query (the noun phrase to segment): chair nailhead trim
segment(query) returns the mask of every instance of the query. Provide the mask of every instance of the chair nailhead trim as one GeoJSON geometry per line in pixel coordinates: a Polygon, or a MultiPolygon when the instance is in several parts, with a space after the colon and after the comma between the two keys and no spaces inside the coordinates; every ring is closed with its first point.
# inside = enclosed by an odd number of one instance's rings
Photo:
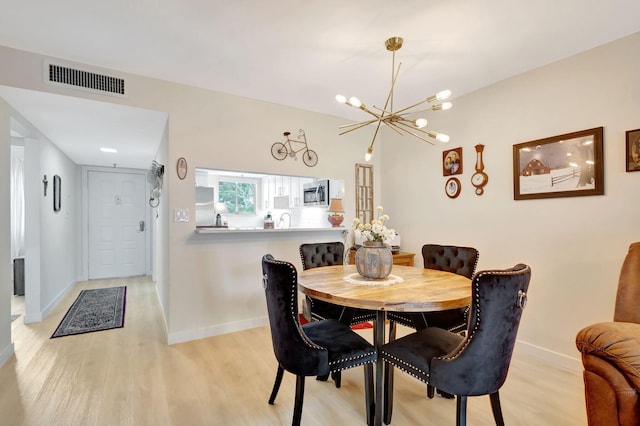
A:
{"type": "Polygon", "coordinates": [[[429,383],[428,378],[429,380],[430,373],[422,370],[388,353],[383,351],[383,356],[385,360],[410,375],[426,383],[429,383]],[[416,374],[415,370],[424,375],[424,377],[416,374]],[[409,367],[413,368],[410,370],[407,368],[409,367]]]}
{"type": "Polygon", "coordinates": [[[349,368],[355,367],[369,363],[373,363],[376,359],[363,361],[353,365],[349,365],[348,367],[343,367],[335,369],[331,367],[338,364],[342,364],[346,362],[361,359],[367,357],[376,355],[376,351],[372,351],[367,353],[352,357],[345,358],[331,362],[329,364],[330,371],[340,371],[349,368]]]}

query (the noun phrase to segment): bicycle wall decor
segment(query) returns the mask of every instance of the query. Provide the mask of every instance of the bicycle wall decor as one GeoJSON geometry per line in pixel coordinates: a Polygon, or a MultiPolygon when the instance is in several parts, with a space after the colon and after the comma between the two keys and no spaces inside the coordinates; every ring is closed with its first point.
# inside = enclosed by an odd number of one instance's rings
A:
{"type": "Polygon", "coordinates": [[[304,130],[300,128],[298,136],[298,139],[292,139],[289,137],[291,133],[287,131],[282,134],[286,137],[285,143],[277,142],[272,145],[271,152],[273,157],[278,160],[284,160],[288,155],[296,160],[297,160],[296,154],[302,151],[302,158],[305,165],[312,167],[316,165],[318,161],[318,156],[315,151],[308,148],[306,137],[304,130]],[[293,148],[292,142],[303,145],[296,149],[293,148]]]}

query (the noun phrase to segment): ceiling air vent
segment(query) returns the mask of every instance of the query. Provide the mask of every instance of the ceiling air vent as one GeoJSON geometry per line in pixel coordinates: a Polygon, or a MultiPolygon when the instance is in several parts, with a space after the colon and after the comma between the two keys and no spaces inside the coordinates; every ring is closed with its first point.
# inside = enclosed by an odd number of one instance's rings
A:
{"type": "Polygon", "coordinates": [[[126,96],[125,91],[125,80],[122,78],[101,74],[48,62],[45,65],[45,81],[50,84],[59,86],[70,87],[95,93],[104,94],[115,96],[126,96]]]}

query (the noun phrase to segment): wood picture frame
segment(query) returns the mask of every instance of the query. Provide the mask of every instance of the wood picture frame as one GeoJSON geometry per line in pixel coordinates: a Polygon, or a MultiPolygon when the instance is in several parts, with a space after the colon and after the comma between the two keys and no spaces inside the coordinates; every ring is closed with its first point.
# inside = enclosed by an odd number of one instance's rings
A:
{"type": "Polygon", "coordinates": [[[176,165],[176,169],[177,175],[180,180],[184,180],[186,177],[188,169],[187,161],[184,157],[180,157],[177,161],[176,165]]]}
{"type": "Polygon", "coordinates": [[[626,157],[626,172],[640,171],[640,129],[632,130],[626,131],[626,143],[625,147],[626,157]]]}
{"type": "Polygon", "coordinates": [[[457,198],[459,195],[461,191],[461,183],[459,179],[455,177],[451,177],[446,181],[445,186],[445,191],[446,195],[450,198],[457,198]]]}
{"type": "Polygon", "coordinates": [[[603,127],[599,127],[513,145],[513,170],[514,200],[600,195],[604,194],[603,128],[603,127]]]}
{"type": "Polygon", "coordinates": [[[443,176],[450,176],[460,174],[462,174],[463,169],[462,156],[462,147],[458,147],[450,150],[443,151],[443,176]]]}

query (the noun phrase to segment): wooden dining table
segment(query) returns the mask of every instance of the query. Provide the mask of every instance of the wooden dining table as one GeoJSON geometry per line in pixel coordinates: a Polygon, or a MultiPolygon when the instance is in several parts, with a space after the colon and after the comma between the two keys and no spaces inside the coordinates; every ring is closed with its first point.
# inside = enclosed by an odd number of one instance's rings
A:
{"type": "MultiPolygon", "coordinates": [[[[304,294],[313,298],[332,303],[349,307],[366,309],[376,311],[376,320],[374,330],[374,343],[379,355],[385,340],[386,311],[404,312],[415,312],[438,311],[464,307],[470,305],[471,291],[471,280],[461,275],[437,270],[406,266],[394,265],[390,276],[381,280],[366,279],[358,274],[355,265],[338,265],[310,269],[300,272],[298,276],[298,288],[304,294]]],[[[375,402],[375,425],[382,425],[383,377],[383,361],[379,356],[376,365],[375,402]]]]}

